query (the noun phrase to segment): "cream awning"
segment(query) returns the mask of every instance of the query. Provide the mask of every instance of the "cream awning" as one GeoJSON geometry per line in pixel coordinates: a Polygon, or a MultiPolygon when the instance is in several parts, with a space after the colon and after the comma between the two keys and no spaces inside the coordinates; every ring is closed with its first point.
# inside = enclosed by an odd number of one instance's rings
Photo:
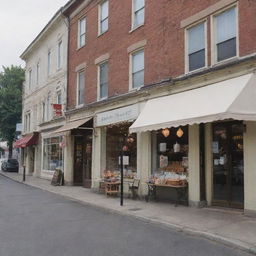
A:
{"type": "Polygon", "coordinates": [[[185,125],[190,125],[215,121],[219,120],[230,119],[256,121],[256,74],[248,74],[242,76],[220,82],[199,88],[179,93],[150,100],[146,103],[144,108],[137,119],[130,128],[130,133],[148,131],[180,126],[185,125]]]}
{"type": "Polygon", "coordinates": [[[74,129],[76,129],[82,125],[86,123],[92,119],[92,117],[84,119],[83,119],[69,122],[64,125],[55,131],[53,132],[56,133],[60,133],[68,131],[74,129]]]}

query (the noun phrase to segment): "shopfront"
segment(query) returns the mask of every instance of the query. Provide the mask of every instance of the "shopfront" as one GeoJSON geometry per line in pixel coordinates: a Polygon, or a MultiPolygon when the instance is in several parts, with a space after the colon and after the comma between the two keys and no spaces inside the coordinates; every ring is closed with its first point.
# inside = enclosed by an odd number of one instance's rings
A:
{"type": "Polygon", "coordinates": [[[62,149],[63,137],[61,136],[58,136],[54,137],[42,138],[42,164],[43,164],[42,168],[43,172],[50,174],[54,174],[52,173],[57,169],[63,170],[63,147],[62,149]]]}
{"type": "MultiPolygon", "coordinates": [[[[95,188],[99,187],[99,182],[103,180],[120,180],[120,159],[121,151],[124,151],[124,177],[127,182],[138,176],[137,161],[138,161],[137,154],[138,147],[137,142],[137,134],[129,134],[129,128],[134,120],[138,117],[139,110],[139,106],[136,104],[104,112],[98,113],[95,119],[95,126],[96,132],[94,138],[94,151],[96,155],[94,162],[94,176],[95,188]]],[[[125,193],[127,189],[125,185],[125,193]]]]}
{"type": "MultiPolygon", "coordinates": [[[[142,136],[151,133],[151,144],[152,148],[151,161],[152,177],[156,182],[168,184],[174,178],[172,170],[181,170],[184,180],[186,175],[188,186],[188,193],[189,205],[198,206],[204,205],[204,201],[209,205],[214,205],[239,208],[244,208],[248,211],[256,211],[256,205],[251,193],[255,190],[253,183],[248,177],[255,177],[256,168],[252,166],[253,154],[256,150],[256,146],[252,144],[256,135],[251,127],[255,127],[256,116],[255,89],[256,78],[254,74],[248,74],[229,79],[199,88],[149,100],[134,123],[130,128],[130,132],[142,136]],[[183,132],[181,137],[177,136],[179,128],[183,132]]],[[[176,176],[178,181],[181,177],[176,176]]]]}

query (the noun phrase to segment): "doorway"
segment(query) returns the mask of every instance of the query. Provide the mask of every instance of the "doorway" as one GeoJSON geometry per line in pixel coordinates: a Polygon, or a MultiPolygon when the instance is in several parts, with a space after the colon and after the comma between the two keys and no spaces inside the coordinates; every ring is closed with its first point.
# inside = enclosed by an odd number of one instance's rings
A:
{"type": "Polygon", "coordinates": [[[213,140],[212,144],[213,164],[213,205],[237,208],[244,208],[244,165],[243,142],[243,123],[238,121],[232,122],[222,122],[213,124],[213,140]]]}
{"type": "Polygon", "coordinates": [[[87,131],[84,135],[75,135],[74,156],[74,185],[77,185],[82,186],[86,188],[91,188],[91,178],[92,156],[92,133],[91,131],[87,131]]]}

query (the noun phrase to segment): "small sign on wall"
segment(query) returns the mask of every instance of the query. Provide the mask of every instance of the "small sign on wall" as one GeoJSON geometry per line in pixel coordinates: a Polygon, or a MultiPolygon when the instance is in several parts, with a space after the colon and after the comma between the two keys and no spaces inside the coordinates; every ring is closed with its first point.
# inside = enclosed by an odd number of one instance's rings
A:
{"type": "MultiPolygon", "coordinates": [[[[129,165],[129,156],[123,156],[123,165],[129,165]]],[[[119,157],[119,165],[121,165],[121,157],[119,157]]]]}

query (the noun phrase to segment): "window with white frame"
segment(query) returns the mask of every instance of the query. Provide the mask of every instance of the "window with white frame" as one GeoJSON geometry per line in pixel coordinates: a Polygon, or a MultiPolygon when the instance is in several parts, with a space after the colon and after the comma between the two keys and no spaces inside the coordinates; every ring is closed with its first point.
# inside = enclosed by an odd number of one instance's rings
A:
{"type": "Polygon", "coordinates": [[[62,104],[62,94],[61,90],[58,90],[57,93],[57,98],[56,103],[58,104],[62,104]]]}
{"type": "Polygon", "coordinates": [[[80,48],[85,45],[86,41],[86,19],[85,17],[81,19],[78,22],[78,48],[80,48]]]}
{"type": "Polygon", "coordinates": [[[84,96],[85,88],[85,71],[83,70],[81,71],[79,71],[77,75],[77,104],[78,106],[84,104],[84,100],[85,94],[84,96]]]}
{"type": "Polygon", "coordinates": [[[102,34],[108,30],[108,25],[109,9],[109,4],[108,0],[107,0],[103,2],[99,5],[99,34],[102,34]]]}
{"type": "Polygon", "coordinates": [[[42,102],[42,122],[45,122],[46,120],[46,106],[45,102],[42,102]]]}
{"type": "Polygon", "coordinates": [[[30,118],[31,114],[30,113],[26,113],[24,117],[24,131],[26,132],[30,132],[31,127],[31,123],[30,125],[31,121],[31,116],[30,118]]]}
{"type": "Polygon", "coordinates": [[[28,80],[29,90],[31,88],[32,84],[32,70],[31,68],[28,72],[28,80]]]}
{"type": "Polygon", "coordinates": [[[57,62],[57,67],[59,70],[62,66],[63,56],[63,45],[62,41],[59,41],[58,43],[58,47],[57,62]]]}
{"type": "Polygon", "coordinates": [[[145,12],[145,0],[133,0],[133,26],[131,27],[135,28],[139,26],[144,24],[145,12]]]}
{"type": "Polygon", "coordinates": [[[231,58],[237,55],[237,20],[236,15],[237,9],[238,8],[234,7],[232,8],[227,10],[213,17],[214,21],[214,28],[215,50],[215,61],[219,62],[220,61],[231,58]]]}
{"type": "Polygon", "coordinates": [[[47,74],[50,75],[51,71],[51,51],[48,51],[47,62],[47,74]]]}
{"type": "Polygon", "coordinates": [[[131,70],[132,68],[131,77],[131,89],[135,89],[140,87],[144,85],[144,50],[140,50],[131,54],[131,70]]]}
{"type": "Polygon", "coordinates": [[[98,78],[99,76],[99,83],[98,81],[99,86],[99,90],[98,99],[104,99],[108,97],[108,62],[103,62],[105,63],[100,64],[98,68],[99,73],[98,78]]]}
{"type": "Polygon", "coordinates": [[[202,23],[196,25],[192,27],[187,29],[187,57],[188,71],[192,71],[201,68],[205,67],[206,63],[206,35],[205,31],[206,27],[206,22],[202,22],[202,23]]]}
{"type": "Polygon", "coordinates": [[[39,83],[40,69],[40,65],[38,61],[36,68],[36,82],[37,86],[39,83]]]}

